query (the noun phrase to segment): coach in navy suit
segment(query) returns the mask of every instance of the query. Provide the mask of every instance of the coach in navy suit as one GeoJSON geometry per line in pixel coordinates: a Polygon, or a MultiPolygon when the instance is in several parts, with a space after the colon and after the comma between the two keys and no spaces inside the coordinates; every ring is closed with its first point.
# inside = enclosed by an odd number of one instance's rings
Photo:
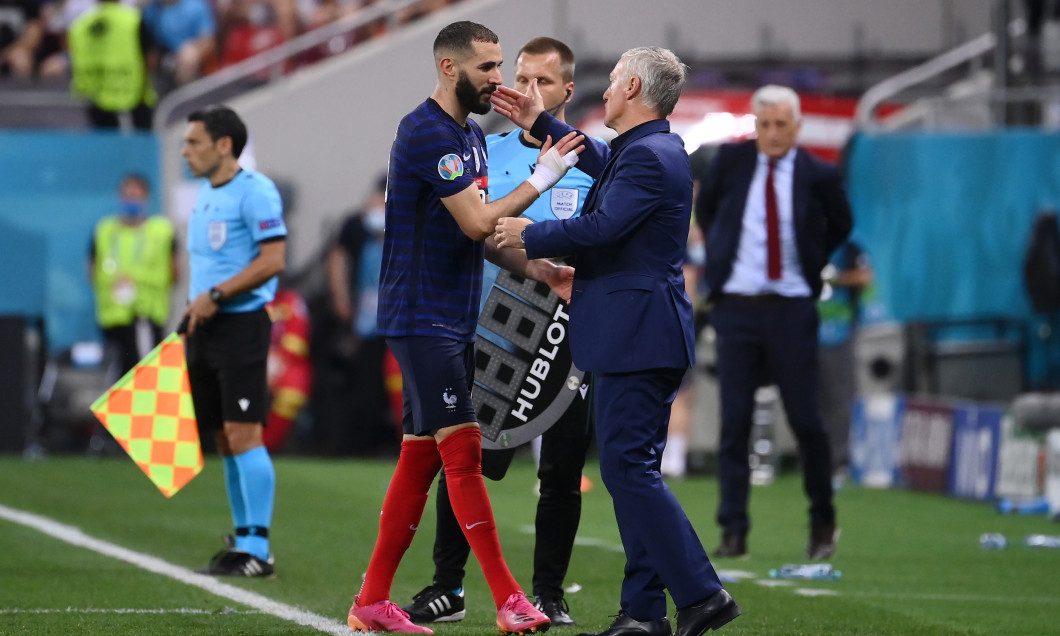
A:
{"type": "MultiPolygon", "coordinates": [[[[605,124],[619,133],[609,146],[589,140],[577,167],[596,178],[578,218],[529,224],[526,218],[503,219],[497,226],[497,241],[503,247],[525,247],[528,258],[574,256],[575,273],[570,307],[571,351],[577,367],[594,373],[594,403],[602,478],[612,498],[627,560],[618,617],[603,636],[666,636],[671,633],[664,590],[668,590],[678,610],[677,635],[697,636],[731,621],[741,612],[723,587],[687,517],[661,477],[659,470],[673,400],[687,369],[694,363],[693,315],[682,272],[692,204],[692,178],[689,158],[678,135],[671,133],[667,116],[674,110],[688,69],[669,50],[646,46],[625,52],[611,74],[611,83],[605,93],[605,124]]],[[[533,84],[527,96],[501,86],[494,98],[494,107],[539,139],[559,139],[573,128],[543,112],[533,84]]]]}
{"type": "Polygon", "coordinates": [[[805,557],[825,560],[833,555],[838,534],[831,482],[830,448],[818,406],[818,320],[816,300],[822,289],[821,273],[831,253],[850,234],[852,216],[838,170],[794,145],[801,119],[799,98],[789,87],[765,86],[752,96],[757,135],[756,140],[721,146],[707,171],[696,206],[697,221],[703,229],[707,254],[706,277],[713,306],[710,316],[715,329],[721,404],[721,435],[719,451],[720,497],[717,519],[724,532],[715,556],[744,556],[747,552],[749,479],[748,450],[756,388],[771,382],[778,386],[787,417],[798,442],[805,491],[810,499],[810,538],[805,557]]]}

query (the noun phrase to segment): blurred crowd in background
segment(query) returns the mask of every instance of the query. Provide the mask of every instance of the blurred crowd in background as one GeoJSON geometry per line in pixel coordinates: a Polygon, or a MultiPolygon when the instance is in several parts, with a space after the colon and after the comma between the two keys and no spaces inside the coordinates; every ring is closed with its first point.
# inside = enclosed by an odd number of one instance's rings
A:
{"type": "MultiPolygon", "coordinates": [[[[379,0],[119,0],[123,4],[140,10],[149,38],[147,54],[161,92],[234,64],[314,29],[365,11],[379,0]]],[[[0,0],[0,75],[27,80],[69,77],[71,68],[67,34],[77,19],[99,4],[99,0],[0,0]]],[[[354,44],[385,32],[389,23],[406,24],[457,0],[421,0],[409,4],[390,17],[370,21],[365,26],[333,38],[300,58],[294,65],[307,64],[341,52],[354,44]]]]}

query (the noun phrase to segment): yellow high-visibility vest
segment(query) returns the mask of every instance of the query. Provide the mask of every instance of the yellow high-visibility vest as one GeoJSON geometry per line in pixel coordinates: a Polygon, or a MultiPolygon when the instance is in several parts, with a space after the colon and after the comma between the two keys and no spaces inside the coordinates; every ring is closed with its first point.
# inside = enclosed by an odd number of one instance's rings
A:
{"type": "Polygon", "coordinates": [[[174,229],[168,219],[160,216],[147,217],[139,226],[123,225],[116,215],[100,220],[95,232],[95,257],[94,280],[98,324],[104,328],[131,324],[136,317],[147,317],[161,326],[169,316],[171,288],[173,283],[172,259],[173,255],[174,229]]]}
{"type": "Polygon", "coordinates": [[[138,10],[115,2],[103,2],[74,21],[68,32],[68,44],[71,66],[73,91],[92,100],[100,109],[111,112],[131,110],[142,103],[152,107],[157,100],[157,95],[150,83],[141,47],[140,34],[141,17],[138,10]]]}

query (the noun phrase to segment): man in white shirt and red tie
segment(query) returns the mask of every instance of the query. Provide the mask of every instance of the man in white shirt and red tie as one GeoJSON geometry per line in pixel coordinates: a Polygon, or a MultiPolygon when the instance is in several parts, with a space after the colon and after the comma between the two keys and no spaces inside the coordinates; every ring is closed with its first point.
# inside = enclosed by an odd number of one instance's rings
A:
{"type": "Polygon", "coordinates": [[[696,205],[696,216],[705,236],[707,258],[706,277],[713,308],[710,319],[716,331],[717,362],[721,400],[721,434],[719,452],[720,499],[717,520],[723,531],[721,545],[713,552],[716,557],[746,556],[750,521],[747,511],[750,484],[749,445],[756,388],[766,384],[776,384],[798,444],[805,491],[810,499],[810,538],[805,556],[811,560],[831,558],[838,535],[831,480],[830,446],[820,415],[817,386],[818,317],[816,303],[822,287],[821,273],[831,254],[850,233],[853,218],[838,170],[794,144],[801,124],[800,100],[792,89],[772,84],[758,89],[751,98],[758,136],[752,141],[722,145],[708,169],[696,205]]]}

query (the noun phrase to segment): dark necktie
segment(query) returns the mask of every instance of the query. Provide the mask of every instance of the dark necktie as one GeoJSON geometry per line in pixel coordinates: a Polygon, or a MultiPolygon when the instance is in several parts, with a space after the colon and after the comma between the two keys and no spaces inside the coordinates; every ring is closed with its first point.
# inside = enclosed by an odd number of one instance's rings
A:
{"type": "Polygon", "coordinates": [[[782,269],[781,264],[781,251],[779,219],[774,181],[774,170],[775,160],[769,159],[768,172],[765,187],[766,225],[767,243],[767,272],[769,280],[777,280],[781,278],[782,269]]]}

